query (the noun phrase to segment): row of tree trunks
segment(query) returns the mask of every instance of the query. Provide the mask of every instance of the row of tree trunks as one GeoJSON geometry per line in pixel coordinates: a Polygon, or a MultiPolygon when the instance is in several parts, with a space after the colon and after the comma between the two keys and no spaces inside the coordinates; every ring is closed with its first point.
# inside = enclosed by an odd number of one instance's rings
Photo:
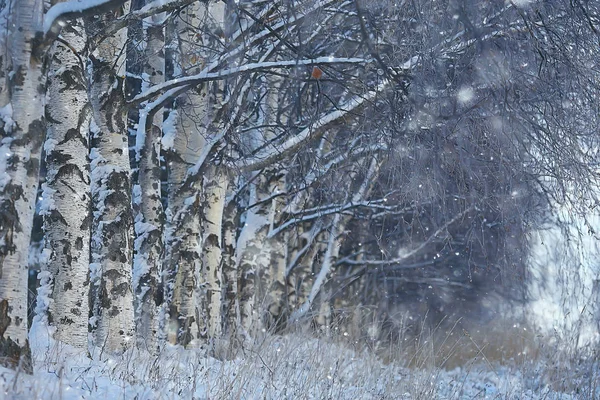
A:
{"type": "MultiPolygon", "coordinates": [[[[104,37],[103,30],[122,16],[121,11],[91,16],[68,25],[51,49],[50,82],[47,92],[41,57],[34,45],[34,33],[40,30],[43,13],[39,2],[23,0],[12,4],[11,24],[24,27],[1,41],[12,43],[10,60],[2,58],[2,139],[0,156],[7,168],[0,171],[0,303],[0,339],[21,346],[26,345],[27,317],[26,291],[28,270],[27,260],[38,180],[40,149],[44,131],[42,113],[45,93],[51,101],[47,106],[48,124],[46,147],[48,172],[44,188],[42,209],[49,261],[43,274],[39,300],[45,304],[58,339],[81,348],[87,348],[88,310],[92,309],[95,346],[118,353],[135,344],[155,352],[159,344],[162,278],[166,275],[170,317],[174,323],[173,342],[188,346],[199,346],[219,337],[255,336],[260,331],[281,328],[294,304],[300,306],[295,315],[311,308],[334,264],[347,217],[331,216],[331,233],[320,241],[321,228],[301,233],[311,243],[299,249],[289,245],[290,232],[273,233],[282,222],[288,170],[280,165],[253,171],[248,184],[248,209],[243,213],[238,189],[240,181],[216,152],[224,134],[229,104],[223,83],[206,82],[177,97],[167,122],[160,111],[141,105],[137,131],[135,178],[129,156],[127,101],[140,91],[143,78],[154,87],[164,81],[166,65],[171,64],[170,77],[193,74],[216,60],[226,43],[224,2],[195,2],[176,14],[173,35],[178,41],[175,52],[171,42],[165,47],[164,19],[131,20],[137,30],[127,39],[127,29],[104,37]],[[123,48],[128,56],[139,52],[143,61],[140,70],[129,70],[136,83],[125,88],[123,48]],[[161,196],[161,155],[165,155],[168,174],[168,208],[164,214],[161,196]],[[322,260],[322,269],[312,287],[312,263],[322,260]],[[290,275],[290,259],[297,258],[294,274],[290,275]],[[92,292],[93,305],[88,304],[88,291],[92,292]],[[167,47],[171,54],[165,59],[167,47]]],[[[257,128],[252,131],[251,148],[257,149],[280,138],[288,128],[289,109],[282,109],[284,77],[262,78],[257,128]]],[[[361,200],[369,190],[361,186],[352,201],[361,200]]],[[[131,9],[139,12],[145,1],[131,1],[131,9]]],[[[275,44],[260,60],[272,60],[275,44]]]]}
{"type": "MultiPolygon", "coordinates": [[[[243,330],[251,336],[265,329],[271,330],[280,328],[285,296],[285,274],[287,246],[281,242],[281,238],[270,236],[269,233],[281,218],[284,203],[280,196],[286,191],[285,182],[286,171],[269,168],[264,170],[253,172],[253,180],[250,184],[249,209],[246,214],[246,221],[242,229],[237,247],[240,276],[240,296],[241,321],[243,330]]],[[[282,76],[263,81],[264,96],[257,119],[257,125],[268,127],[255,130],[250,137],[250,146],[258,147],[276,137],[277,132],[273,127],[284,126],[288,123],[286,115],[278,113],[281,87],[283,83],[282,76]]]]}

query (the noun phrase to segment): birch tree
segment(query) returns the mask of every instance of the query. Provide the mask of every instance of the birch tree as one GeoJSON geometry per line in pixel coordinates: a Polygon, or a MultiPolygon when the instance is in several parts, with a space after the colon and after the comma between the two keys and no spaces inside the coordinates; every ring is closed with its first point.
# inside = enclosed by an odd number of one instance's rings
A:
{"type": "Polygon", "coordinates": [[[220,338],[222,334],[222,305],[223,273],[222,268],[223,236],[222,238],[224,210],[229,179],[227,171],[217,166],[209,168],[205,175],[203,184],[204,194],[203,206],[204,214],[204,222],[202,246],[203,279],[206,283],[206,298],[208,319],[207,336],[212,339],[220,338]]]}
{"type": "MultiPolygon", "coordinates": [[[[90,172],[88,159],[91,110],[88,102],[84,60],[85,60],[86,34],[80,19],[62,31],[63,41],[54,43],[49,53],[50,63],[48,74],[48,103],[46,108],[47,134],[45,145],[47,173],[42,195],[44,201],[41,212],[44,217],[44,228],[46,247],[50,252],[46,274],[41,276],[42,285],[49,281],[52,301],[49,306],[49,314],[56,329],[56,339],[77,347],[87,349],[88,341],[90,238],[91,214],[90,172]]],[[[44,301],[41,297],[38,302],[44,301]]]]}
{"type": "Polygon", "coordinates": [[[223,335],[225,339],[229,341],[230,348],[234,349],[238,343],[239,329],[241,322],[239,288],[239,275],[238,264],[236,261],[236,244],[239,230],[240,206],[236,195],[237,193],[232,189],[237,189],[239,179],[232,178],[228,184],[230,195],[226,200],[223,221],[223,235],[222,239],[223,251],[222,257],[223,291],[223,307],[224,317],[223,322],[224,330],[223,335]]]}
{"type": "Polygon", "coordinates": [[[38,183],[39,168],[44,131],[43,115],[45,91],[45,74],[43,70],[43,54],[39,42],[34,39],[42,27],[43,3],[38,1],[27,1],[9,2],[2,3],[3,21],[3,42],[10,51],[2,56],[3,69],[0,104],[2,123],[0,149],[0,302],[1,306],[0,323],[2,332],[0,353],[8,354],[11,347],[27,347],[27,300],[28,254],[38,183]]]}
{"type": "MultiPolygon", "coordinates": [[[[99,42],[90,58],[89,95],[95,125],[91,154],[92,198],[94,210],[94,216],[92,230],[92,283],[97,286],[97,294],[95,300],[96,345],[114,352],[124,350],[133,344],[134,332],[134,318],[131,268],[133,245],[133,227],[131,203],[131,168],[130,168],[123,80],[114,66],[124,67],[124,60],[118,55],[125,44],[125,32],[119,32],[99,42]]],[[[109,17],[86,20],[89,35],[98,34],[98,29],[111,20],[109,17]]]]}
{"type": "MultiPolygon", "coordinates": [[[[163,252],[163,234],[164,214],[161,199],[161,163],[162,113],[160,109],[152,110],[150,115],[144,111],[143,104],[138,123],[136,142],[136,159],[139,163],[138,184],[134,186],[134,205],[139,208],[135,223],[135,247],[133,285],[135,292],[137,305],[136,314],[136,331],[138,344],[143,343],[148,349],[156,349],[159,326],[159,314],[163,299],[159,297],[161,283],[163,252]]],[[[144,20],[144,29],[146,41],[143,57],[144,78],[151,84],[160,84],[165,77],[164,28],[161,17],[156,15],[144,20]]]]}
{"type": "MultiPolygon", "coordinates": [[[[176,99],[176,110],[172,117],[177,122],[174,137],[167,137],[167,147],[171,149],[169,161],[169,208],[167,209],[168,233],[167,239],[169,248],[170,266],[175,275],[172,308],[178,326],[177,343],[197,345],[206,339],[208,326],[206,310],[206,285],[202,284],[203,277],[201,249],[202,241],[201,226],[202,182],[196,178],[190,178],[189,169],[197,165],[201,167],[199,160],[206,158],[210,133],[206,131],[211,125],[214,112],[211,101],[215,100],[208,85],[204,85],[196,92],[190,91],[176,99]]],[[[219,26],[223,18],[223,5],[219,4],[204,5],[197,3],[183,11],[178,25],[179,47],[182,71],[194,70],[208,62],[212,55],[209,49],[195,47],[198,38],[206,41],[210,40],[211,29],[219,26]],[[201,27],[209,31],[199,32],[194,27],[201,27]]]]}

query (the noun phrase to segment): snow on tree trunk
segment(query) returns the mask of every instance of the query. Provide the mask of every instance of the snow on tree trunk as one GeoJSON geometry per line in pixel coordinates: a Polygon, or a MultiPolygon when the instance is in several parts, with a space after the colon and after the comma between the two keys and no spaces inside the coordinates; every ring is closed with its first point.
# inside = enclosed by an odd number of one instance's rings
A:
{"type": "MultiPolygon", "coordinates": [[[[169,252],[168,257],[170,268],[174,273],[173,293],[171,307],[171,316],[177,324],[176,342],[180,344],[186,345],[192,341],[199,339],[199,317],[196,307],[195,290],[201,263],[200,248],[201,240],[199,209],[199,197],[200,185],[196,182],[182,186],[181,183],[185,178],[188,165],[180,152],[178,159],[169,158],[169,197],[168,201],[169,205],[166,213],[168,226],[166,239],[169,244],[169,252]]],[[[178,129],[178,137],[186,137],[184,129],[178,129]]],[[[175,145],[179,147],[185,144],[176,139],[175,145]]]]}
{"type": "Polygon", "coordinates": [[[216,166],[210,166],[205,174],[204,183],[204,199],[202,208],[204,216],[203,241],[203,252],[202,257],[204,274],[206,281],[205,292],[208,310],[208,337],[212,339],[220,337],[222,330],[222,263],[222,251],[223,247],[222,234],[222,223],[228,179],[226,169],[216,166]]]}
{"type": "Polygon", "coordinates": [[[132,275],[133,227],[131,203],[131,171],[128,152],[128,134],[126,122],[126,109],[122,79],[112,65],[123,65],[117,58],[125,40],[123,33],[102,40],[97,47],[88,70],[92,73],[89,77],[89,99],[92,106],[94,121],[97,126],[91,151],[92,198],[93,204],[92,249],[92,283],[97,286],[95,310],[96,338],[95,345],[113,352],[119,352],[131,346],[134,333],[134,321],[133,296],[131,283],[132,275]]]}
{"type": "MultiPolygon", "coordinates": [[[[0,318],[0,357],[6,356],[12,347],[27,347],[27,328],[28,256],[38,183],[41,147],[44,135],[43,115],[45,92],[45,76],[43,72],[40,47],[34,36],[42,27],[43,2],[31,0],[18,0],[4,6],[3,17],[8,17],[7,25],[11,35],[6,40],[8,51],[4,74],[8,81],[8,89],[2,97],[6,103],[0,105],[0,302],[3,306],[0,318]]],[[[4,29],[0,35],[6,34],[4,29]]]]}
{"type": "MultiPolygon", "coordinates": [[[[55,42],[50,53],[50,67],[47,93],[50,100],[46,108],[47,122],[47,138],[45,143],[47,175],[43,190],[41,212],[44,218],[45,246],[50,252],[47,268],[48,278],[52,281],[49,314],[56,329],[55,338],[76,347],[87,349],[89,309],[88,295],[89,285],[91,207],[90,175],[88,158],[91,111],[87,95],[87,86],[80,58],[73,53],[75,49],[81,56],[85,52],[86,36],[80,21],[64,32],[62,38],[69,43],[70,48],[61,42],[55,42]]],[[[42,304],[44,299],[39,299],[37,304],[42,304]]]]}
{"type": "MultiPolygon", "coordinates": [[[[175,313],[174,302],[174,288],[176,276],[176,265],[175,254],[173,246],[177,243],[174,236],[175,225],[172,212],[173,206],[171,202],[176,198],[170,192],[180,185],[171,181],[171,168],[174,157],[173,146],[177,129],[177,114],[175,101],[171,101],[165,108],[163,126],[163,133],[161,141],[161,148],[168,174],[166,183],[167,203],[163,228],[163,243],[164,249],[161,263],[163,267],[162,282],[163,303],[159,313],[159,339],[171,343],[177,343],[178,323],[175,313]]],[[[164,49],[165,65],[165,79],[169,80],[174,78],[178,69],[177,58],[178,39],[176,23],[172,18],[165,22],[165,45],[164,49]]]]}
{"type": "MultiPolygon", "coordinates": [[[[9,60],[10,56],[4,51],[0,53],[0,108],[7,106],[10,101],[9,89],[7,78],[10,71],[8,69],[11,64],[9,60]]],[[[0,48],[7,49],[7,44],[9,39],[7,35],[8,31],[7,24],[9,22],[10,0],[0,0],[0,48]]],[[[4,127],[5,123],[3,113],[0,116],[0,128],[4,136],[4,127]]]]}
{"type": "Polygon", "coordinates": [[[252,334],[264,328],[272,328],[280,316],[285,289],[284,281],[285,269],[285,246],[278,237],[269,237],[268,234],[273,225],[274,218],[281,208],[276,198],[270,201],[263,201],[273,194],[282,190],[280,177],[273,171],[269,170],[260,175],[250,186],[250,204],[257,204],[247,212],[245,223],[238,241],[238,261],[241,283],[240,292],[241,322],[246,333],[252,334]],[[275,181],[268,181],[268,176],[275,181]]]}
{"type": "MultiPolygon", "coordinates": [[[[136,326],[137,344],[154,352],[157,346],[159,324],[158,317],[162,300],[159,289],[162,270],[163,240],[163,224],[164,216],[161,198],[161,172],[160,165],[162,122],[162,111],[154,109],[155,113],[149,120],[147,115],[143,115],[139,122],[136,147],[139,166],[138,178],[139,184],[135,186],[134,203],[138,209],[135,224],[136,235],[133,277],[133,283],[136,299],[136,326]]],[[[158,84],[164,81],[164,40],[163,27],[158,19],[152,17],[147,23],[144,72],[152,84],[158,84]]]]}

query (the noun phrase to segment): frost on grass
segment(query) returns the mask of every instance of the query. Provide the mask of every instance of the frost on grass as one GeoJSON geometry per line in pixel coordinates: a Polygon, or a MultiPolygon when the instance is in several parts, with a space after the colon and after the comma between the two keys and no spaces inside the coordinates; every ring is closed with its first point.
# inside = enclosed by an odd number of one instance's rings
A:
{"type": "MultiPolygon", "coordinates": [[[[544,366],[540,363],[526,368],[493,367],[476,360],[450,371],[435,368],[407,369],[394,364],[385,364],[368,351],[354,351],[331,342],[294,335],[283,337],[268,337],[261,343],[244,349],[235,360],[223,361],[208,357],[200,352],[170,346],[163,349],[157,357],[137,350],[129,350],[122,356],[115,358],[102,353],[102,349],[94,349],[91,360],[85,353],[52,340],[48,326],[43,320],[35,319],[30,336],[35,365],[33,377],[0,367],[0,393],[10,399],[110,399],[115,398],[160,399],[409,399],[590,399],[599,393],[568,395],[555,391],[553,387],[542,379],[544,366]]],[[[579,379],[588,379],[579,371],[579,379]]]]}

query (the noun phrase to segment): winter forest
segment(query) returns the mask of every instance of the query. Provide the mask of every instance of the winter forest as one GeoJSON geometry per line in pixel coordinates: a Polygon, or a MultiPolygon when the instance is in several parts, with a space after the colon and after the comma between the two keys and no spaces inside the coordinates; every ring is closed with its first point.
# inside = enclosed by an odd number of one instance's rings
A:
{"type": "Polygon", "coordinates": [[[598,398],[600,370],[596,360],[600,322],[599,206],[600,96],[600,2],[587,0],[0,0],[0,382],[0,391],[8,398],[242,398],[536,398],[598,398]],[[496,382],[479,389],[444,371],[480,364],[496,382]],[[516,372],[498,372],[518,364],[520,381],[515,387],[516,372]],[[294,350],[277,357],[285,343],[294,350]],[[352,351],[351,358],[327,361],[352,351]],[[311,374],[311,365],[329,372],[311,374]]]}

